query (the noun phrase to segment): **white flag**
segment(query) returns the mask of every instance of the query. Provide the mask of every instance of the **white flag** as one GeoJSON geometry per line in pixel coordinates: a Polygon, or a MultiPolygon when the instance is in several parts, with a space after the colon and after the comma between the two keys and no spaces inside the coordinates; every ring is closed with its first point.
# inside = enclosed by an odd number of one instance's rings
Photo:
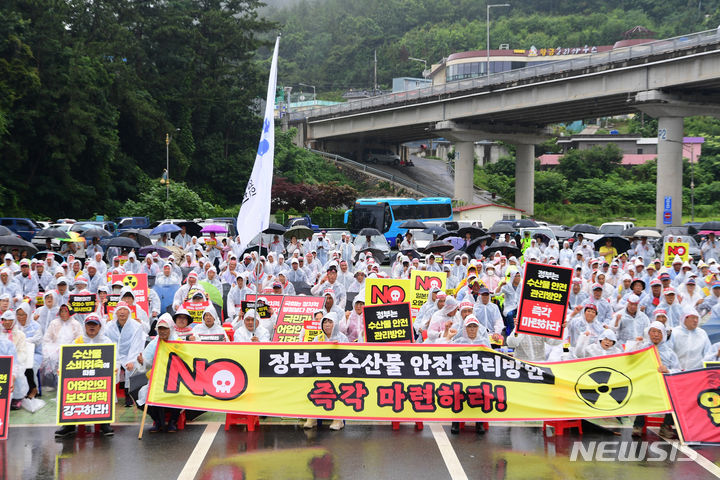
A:
{"type": "Polygon", "coordinates": [[[253,169],[247,185],[242,204],[237,218],[237,229],[240,240],[240,251],[244,250],[253,238],[264,230],[268,228],[271,204],[271,194],[274,160],[274,112],[277,76],[277,62],[279,42],[281,38],[277,37],[271,65],[267,94],[266,107],[260,141],[253,169]]]}

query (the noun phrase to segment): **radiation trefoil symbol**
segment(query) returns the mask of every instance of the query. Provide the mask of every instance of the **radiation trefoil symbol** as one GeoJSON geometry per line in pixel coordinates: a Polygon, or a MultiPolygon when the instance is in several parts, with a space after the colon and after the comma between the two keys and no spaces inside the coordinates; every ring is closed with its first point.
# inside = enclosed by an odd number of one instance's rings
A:
{"type": "Polygon", "coordinates": [[[129,275],[124,278],[123,282],[124,286],[129,287],[133,289],[137,287],[138,281],[136,277],[132,275],[129,275]]]}
{"type": "Polygon", "coordinates": [[[611,368],[605,367],[598,367],[587,371],[580,376],[575,386],[576,393],[580,399],[590,407],[597,410],[610,411],[619,409],[628,403],[633,391],[632,380],[624,374],[611,368]]]}

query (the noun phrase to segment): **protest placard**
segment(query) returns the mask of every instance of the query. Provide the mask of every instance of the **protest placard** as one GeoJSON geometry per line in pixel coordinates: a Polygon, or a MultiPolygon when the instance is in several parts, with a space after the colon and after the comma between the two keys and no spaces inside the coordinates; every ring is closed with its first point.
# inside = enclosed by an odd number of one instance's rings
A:
{"type": "Polygon", "coordinates": [[[88,292],[83,292],[78,294],[69,294],[69,300],[70,306],[75,314],[88,314],[94,312],[96,308],[96,294],[88,292]]]}
{"type": "Polygon", "coordinates": [[[115,362],[116,344],[72,344],[61,346],[60,359],[60,372],[58,381],[57,420],[58,425],[73,425],[91,423],[110,423],[114,422],[115,362]]]}
{"type": "Polygon", "coordinates": [[[412,287],[412,292],[410,301],[411,307],[412,319],[416,317],[419,310],[425,303],[428,299],[430,290],[434,288],[438,288],[444,292],[446,288],[447,272],[432,272],[417,270],[412,270],[410,279],[412,287]]]}
{"type": "Polygon", "coordinates": [[[410,303],[401,303],[397,304],[390,304],[365,306],[363,315],[364,319],[365,335],[367,342],[412,342],[414,337],[413,324],[410,311],[410,303]]]}
{"type": "Polygon", "coordinates": [[[531,262],[526,262],[520,304],[518,308],[518,324],[515,332],[555,338],[563,338],[563,328],[572,277],[572,268],[548,265],[531,262]]]}
{"type": "Polygon", "coordinates": [[[12,376],[13,356],[0,356],[0,440],[3,440],[7,439],[8,433],[8,423],[11,399],[10,394],[10,387],[12,376]]]}

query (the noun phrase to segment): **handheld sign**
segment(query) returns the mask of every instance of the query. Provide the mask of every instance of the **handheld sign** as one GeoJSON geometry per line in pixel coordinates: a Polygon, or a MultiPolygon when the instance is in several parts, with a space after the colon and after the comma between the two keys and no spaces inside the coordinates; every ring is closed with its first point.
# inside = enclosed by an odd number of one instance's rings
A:
{"type": "Polygon", "coordinates": [[[367,342],[413,342],[413,323],[411,320],[410,303],[401,303],[399,304],[391,304],[371,306],[365,306],[364,311],[365,335],[367,342]]]}
{"type": "Polygon", "coordinates": [[[572,277],[572,269],[570,268],[527,262],[525,266],[525,273],[520,302],[518,309],[518,324],[515,332],[560,339],[563,337],[563,328],[572,277]]]}
{"type": "Polygon", "coordinates": [[[148,282],[147,274],[141,273],[135,274],[109,274],[108,277],[109,285],[117,281],[121,281],[125,287],[131,288],[135,297],[135,304],[142,308],[149,316],[150,312],[149,305],[148,282]]]}
{"type": "Polygon", "coordinates": [[[411,298],[411,310],[413,318],[415,318],[419,310],[425,303],[429,299],[431,288],[438,288],[442,291],[445,291],[447,275],[447,272],[433,272],[413,270],[410,278],[412,287],[411,298]]]}
{"type": "Polygon", "coordinates": [[[73,294],[69,295],[70,308],[77,314],[88,314],[94,312],[96,308],[96,294],[88,292],[84,292],[79,294],[73,294]]]}
{"type": "Polygon", "coordinates": [[[663,247],[664,255],[664,267],[671,267],[675,256],[679,256],[682,261],[685,262],[689,260],[689,243],[683,242],[666,242],[663,247]]]}
{"type": "Polygon", "coordinates": [[[243,301],[242,300],[241,305],[242,312],[245,313],[250,309],[255,309],[259,318],[267,319],[271,317],[270,309],[269,305],[257,306],[255,302],[243,301]]]}
{"type": "Polygon", "coordinates": [[[61,346],[60,359],[60,373],[58,382],[57,419],[57,425],[74,425],[90,423],[110,423],[114,422],[115,386],[115,364],[116,344],[71,344],[61,346]]]}
{"type": "Polygon", "coordinates": [[[187,310],[192,319],[192,323],[201,323],[204,310],[211,304],[207,300],[198,302],[194,301],[187,301],[182,304],[183,308],[187,310]]]}
{"type": "Polygon", "coordinates": [[[10,389],[12,376],[13,356],[0,356],[0,440],[4,440],[7,439],[8,433],[8,421],[11,401],[10,394],[10,389]]]}
{"type": "MultiPolygon", "coordinates": [[[[279,312],[275,330],[272,341],[275,342],[298,342],[306,340],[300,337],[300,333],[305,327],[306,321],[312,321],[314,313],[322,308],[325,301],[325,297],[291,296],[285,296],[282,306],[279,312]]],[[[309,331],[305,329],[307,338],[309,331]]]]}

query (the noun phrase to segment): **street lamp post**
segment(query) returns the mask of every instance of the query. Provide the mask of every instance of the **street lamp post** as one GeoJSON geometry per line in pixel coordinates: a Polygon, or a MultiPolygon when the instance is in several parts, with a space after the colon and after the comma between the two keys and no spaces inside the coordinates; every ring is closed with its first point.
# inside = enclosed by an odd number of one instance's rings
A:
{"type": "Polygon", "coordinates": [[[313,101],[316,101],[316,87],[313,85],[311,85],[303,83],[299,83],[300,87],[301,86],[311,87],[313,90],[313,101]]]}
{"type": "MultiPolygon", "coordinates": [[[[169,170],[169,145],[172,139],[172,135],[166,132],[166,179],[165,177],[166,185],[166,202],[169,201],[169,185],[170,181],[169,170]]],[[[175,132],[178,132],[182,129],[176,128],[175,132]]]]}
{"type": "Polygon", "coordinates": [[[490,77],[489,76],[490,72],[490,9],[494,7],[510,7],[510,4],[488,4],[486,7],[486,51],[487,55],[486,66],[486,76],[490,77]]]}
{"type": "Polygon", "coordinates": [[[427,69],[427,61],[423,59],[412,57],[408,57],[408,60],[411,60],[423,63],[424,66],[423,71],[423,77],[425,77],[425,72],[427,69]]]}

